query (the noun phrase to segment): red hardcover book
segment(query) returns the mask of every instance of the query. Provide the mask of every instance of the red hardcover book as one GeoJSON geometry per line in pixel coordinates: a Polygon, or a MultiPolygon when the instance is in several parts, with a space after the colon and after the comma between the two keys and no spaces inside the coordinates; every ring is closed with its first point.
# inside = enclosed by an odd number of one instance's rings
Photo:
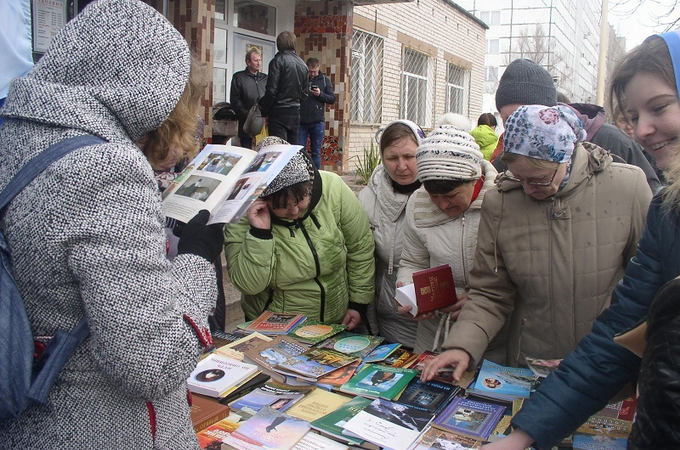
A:
{"type": "Polygon", "coordinates": [[[413,284],[404,286],[398,288],[395,297],[398,302],[403,306],[412,305],[411,313],[415,316],[420,315],[440,309],[454,304],[457,300],[452,271],[450,266],[445,264],[413,273],[413,284]]]}

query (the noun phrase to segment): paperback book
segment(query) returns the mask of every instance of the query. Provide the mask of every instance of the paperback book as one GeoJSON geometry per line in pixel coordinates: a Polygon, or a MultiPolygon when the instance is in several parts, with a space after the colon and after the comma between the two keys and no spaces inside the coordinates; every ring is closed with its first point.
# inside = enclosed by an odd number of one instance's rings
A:
{"type": "Polygon", "coordinates": [[[263,313],[245,327],[245,331],[258,332],[268,335],[280,335],[287,334],[294,328],[305,321],[306,317],[301,314],[292,314],[276,313],[269,311],[264,311],[263,313]]]}
{"type": "Polygon", "coordinates": [[[272,370],[286,374],[296,374],[301,378],[315,382],[320,378],[340,368],[350,364],[358,360],[357,357],[330,349],[324,348],[311,348],[303,353],[289,358],[277,364],[272,370]]]}
{"type": "Polygon", "coordinates": [[[418,360],[419,354],[402,348],[398,348],[384,360],[380,362],[381,365],[385,365],[394,367],[398,367],[409,368],[418,360]]]}
{"type": "Polygon", "coordinates": [[[227,358],[215,354],[211,354],[198,363],[197,366],[187,380],[188,387],[190,391],[212,397],[221,397],[244,382],[253,377],[259,372],[258,366],[227,358]]]}
{"type": "Polygon", "coordinates": [[[468,436],[482,440],[486,440],[499,422],[505,411],[505,407],[494,404],[472,400],[462,397],[455,397],[449,404],[433,421],[433,426],[440,429],[468,436]]]}
{"type": "Polygon", "coordinates": [[[378,346],[368,355],[363,359],[363,363],[367,363],[384,361],[387,357],[398,349],[402,345],[398,343],[391,343],[389,344],[383,344],[378,346]]]}
{"type": "Polygon", "coordinates": [[[265,407],[256,414],[247,420],[236,430],[224,439],[225,443],[239,450],[250,450],[254,449],[271,450],[290,450],[299,442],[310,429],[310,425],[304,421],[287,415],[269,407],[265,407]]]}
{"type": "Polygon", "coordinates": [[[293,450],[349,450],[349,447],[333,440],[311,431],[310,431],[293,448],[293,450]]]}
{"type": "Polygon", "coordinates": [[[191,401],[190,412],[192,423],[196,432],[201,430],[227,417],[230,412],[229,406],[220,403],[218,400],[198,394],[191,395],[191,401]]]}
{"type": "Polygon", "coordinates": [[[417,371],[413,369],[407,369],[384,366],[372,363],[365,366],[363,370],[352,377],[348,382],[341,386],[339,391],[354,395],[360,395],[369,398],[380,398],[391,400],[404,390],[410,381],[417,376],[417,371]]]}
{"type": "Polygon", "coordinates": [[[395,300],[402,306],[411,306],[410,312],[413,316],[417,316],[443,308],[452,305],[457,302],[457,297],[451,267],[446,264],[412,273],[413,283],[399,287],[395,293],[395,300]]]}
{"type": "Polygon", "coordinates": [[[281,412],[286,412],[289,408],[302,399],[305,395],[311,391],[313,387],[311,385],[303,387],[285,385],[274,381],[270,381],[256,390],[254,390],[229,404],[232,409],[254,415],[262,408],[268,406],[281,412]]]}
{"type": "Polygon", "coordinates": [[[471,391],[478,395],[511,400],[517,397],[529,397],[531,393],[538,386],[539,381],[530,369],[502,366],[484,359],[476,380],[471,391]]]}
{"type": "Polygon", "coordinates": [[[563,359],[540,359],[528,357],[525,357],[525,359],[527,366],[534,374],[538,378],[544,378],[557,369],[562,360],[563,359]]]}
{"type": "Polygon", "coordinates": [[[314,319],[308,319],[296,327],[288,335],[306,344],[316,344],[337,334],[345,330],[347,326],[339,324],[326,324],[314,319]]]}
{"type": "Polygon", "coordinates": [[[209,223],[236,223],[252,203],[264,190],[287,163],[302,147],[295,145],[279,145],[264,147],[259,153],[245,148],[210,144],[205,147],[163,193],[162,207],[165,215],[186,223],[201,210],[206,209],[212,213],[209,223]]]}
{"type": "Polygon", "coordinates": [[[318,344],[317,347],[320,348],[332,349],[339,352],[363,359],[374,350],[377,346],[381,344],[384,338],[377,336],[356,334],[351,332],[344,331],[318,344]]]}
{"type": "Polygon", "coordinates": [[[409,382],[406,388],[397,399],[401,403],[434,415],[438,414],[448,403],[453,396],[461,389],[450,384],[435,381],[423,382],[416,378],[409,382]]]}
{"type": "MultiPolygon", "coordinates": [[[[449,366],[438,369],[436,374],[433,380],[451,384],[455,384],[456,382],[453,375],[455,370],[449,366]]],[[[421,374],[426,364],[437,356],[436,354],[430,351],[424,351],[418,358],[413,368],[418,371],[419,375],[421,374]]]]}
{"type": "Polygon", "coordinates": [[[356,396],[349,401],[335,410],[320,418],[311,422],[311,427],[323,434],[351,445],[360,445],[364,440],[360,438],[347,435],[343,433],[345,424],[371,403],[371,400],[360,396],[356,396]]]}
{"type": "Polygon", "coordinates": [[[321,389],[314,389],[303,397],[300,401],[295,403],[287,412],[288,415],[295,417],[311,422],[320,418],[330,413],[350,401],[350,397],[331,392],[321,389]]]}
{"type": "MultiPolygon", "coordinates": [[[[300,382],[293,379],[298,377],[284,374],[274,371],[274,367],[280,363],[301,354],[309,348],[294,339],[284,336],[277,336],[272,341],[260,343],[244,351],[245,360],[258,365],[262,371],[266,373],[277,381],[288,384],[300,384],[300,382]]],[[[309,384],[309,382],[305,382],[301,384],[309,384]]]]}
{"type": "Polygon", "coordinates": [[[420,436],[412,450],[475,450],[481,448],[482,442],[476,439],[443,430],[434,427],[430,427],[420,436]]]}
{"type": "Polygon", "coordinates": [[[228,344],[215,349],[214,353],[234,359],[244,361],[244,354],[246,350],[250,349],[263,342],[268,342],[272,340],[272,338],[257,332],[253,332],[228,344]]]}
{"type": "Polygon", "coordinates": [[[231,343],[249,335],[250,333],[247,332],[238,328],[236,328],[226,332],[221,330],[217,330],[211,331],[211,334],[213,341],[215,347],[218,348],[231,343]]]}
{"type": "Polygon", "coordinates": [[[225,439],[238,428],[240,424],[238,422],[240,418],[237,416],[234,417],[230,416],[215,423],[197,433],[198,441],[201,449],[206,450],[220,450],[225,439]]]}
{"type": "Polygon", "coordinates": [[[375,399],[374,401],[346,423],[345,429],[376,445],[393,450],[408,450],[421,433],[429,424],[432,419],[432,415],[425,412],[399,403],[381,399],[375,399]]]}
{"type": "Polygon", "coordinates": [[[581,450],[625,450],[627,447],[627,440],[632,428],[632,422],[630,421],[607,417],[597,416],[592,416],[580,427],[576,431],[573,436],[573,448],[581,450]]]}

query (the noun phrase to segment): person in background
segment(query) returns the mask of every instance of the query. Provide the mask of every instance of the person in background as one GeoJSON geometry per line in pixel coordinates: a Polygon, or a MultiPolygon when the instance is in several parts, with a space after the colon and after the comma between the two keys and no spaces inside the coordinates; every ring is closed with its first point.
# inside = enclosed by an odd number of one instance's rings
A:
{"type": "Polygon", "coordinates": [[[277,36],[276,43],[278,52],[269,64],[268,76],[264,95],[258,100],[263,118],[267,119],[268,128],[270,136],[276,136],[288,142],[295,143],[299,141],[300,112],[300,104],[307,97],[309,90],[308,68],[296,52],[296,35],[289,31],[284,31],[277,36]]]}
{"type": "MultiPolygon", "coordinates": [[[[409,199],[406,208],[403,235],[403,248],[397,278],[397,286],[413,283],[412,276],[414,272],[445,264],[451,267],[459,301],[450,307],[419,317],[414,351],[419,353],[438,349],[448,333],[451,321],[455,321],[466,298],[465,289],[478,241],[477,236],[481,206],[486,193],[493,189],[497,172],[489,162],[484,160],[477,144],[471,135],[452,125],[443,124],[436,128],[421,142],[416,154],[416,166],[419,180],[424,184],[409,199]]],[[[415,321],[409,312],[410,307],[401,307],[397,310],[409,320],[415,321]]]]}
{"type": "Polygon", "coordinates": [[[301,102],[300,113],[299,144],[306,148],[308,139],[310,140],[311,156],[317,170],[321,168],[321,151],[325,130],[325,114],[326,104],[331,104],[335,103],[335,95],[332,84],[328,78],[320,72],[320,66],[318,58],[308,58],[306,64],[309,71],[310,88],[307,98],[301,102]]]}
{"type": "MultiPolygon", "coordinates": [[[[519,106],[530,104],[549,106],[556,106],[558,94],[551,75],[546,69],[527,59],[518,59],[510,63],[501,77],[496,94],[496,105],[504,124],[507,119],[519,106]]],[[[642,153],[641,149],[631,140],[617,132],[614,128],[608,125],[603,125],[604,117],[598,118],[596,113],[591,117],[572,108],[582,121],[587,133],[586,140],[609,151],[623,162],[635,165],[641,168],[645,174],[653,193],[662,185],[652,166],[642,153]]],[[[503,139],[500,138],[491,160],[499,171],[505,170],[502,160],[497,158],[503,151],[503,139]]]]}
{"type": "Polygon", "coordinates": [[[231,106],[238,118],[238,131],[239,145],[244,148],[253,149],[253,136],[243,131],[243,126],[250,110],[264,94],[267,81],[267,74],[260,72],[262,60],[262,56],[257,49],[250,49],[245,55],[246,69],[233,74],[230,90],[230,102],[231,106]]]}
{"type": "Polygon", "coordinates": [[[507,120],[503,158],[509,169],[497,178],[498,190],[490,190],[483,201],[477,248],[468,284],[468,298],[443,347],[447,350],[427,364],[422,377],[424,381],[431,379],[438,369],[449,365],[455,367],[454,376],[458,381],[465,370],[474,370],[484,357],[502,365],[516,366],[525,365],[525,357],[544,359],[560,359],[567,355],[590,330],[599,313],[608,306],[611,292],[634,253],[644,225],[645,215],[652,195],[641,170],[634,166],[614,162],[606,151],[589,143],[580,144],[585,135],[577,116],[566,106],[525,105],[518,108],[507,120]],[[495,360],[491,355],[483,356],[491,339],[505,326],[508,320],[509,330],[502,358],[495,360]]]}
{"type": "Polygon", "coordinates": [[[45,342],[59,329],[69,330],[85,316],[91,334],[69,358],[51,390],[49,404],[29,406],[18,419],[0,421],[0,438],[9,448],[37,449],[147,448],[194,449],[199,447],[191,421],[186,380],[211,342],[207,319],[217,294],[213,264],[221,254],[222,226],[206,224],[210,213],[203,211],[185,225],[174,261],[166,259],[165,219],[151,161],[165,161],[172,147],[186,148],[195,143],[198,108],[208,83],[206,65],[193,58],[184,37],[155,9],[137,0],[100,0],[89,4],[54,36],[51,45],[27,77],[13,80],[2,112],[5,122],[0,129],[0,190],[4,188],[18,170],[51,145],[67,138],[89,134],[103,138],[106,142],[74,150],[38,175],[8,206],[0,222],[12,252],[13,271],[36,340],[45,342]],[[137,144],[141,140],[160,140],[163,153],[143,152],[137,144]]]}
{"type": "MultiPolygon", "coordinates": [[[[656,322],[657,312],[650,313],[650,306],[658,294],[661,302],[668,301],[662,297],[675,294],[672,288],[660,294],[661,287],[680,275],[680,152],[677,142],[680,134],[680,102],[678,95],[680,59],[670,57],[680,53],[680,34],[677,30],[649,38],[631,51],[619,62],[611,77],[610,102],[620,105],[631,120],[637,142],[650,152],[668,179],[668,187],[656,194],[649,208],[646,225],[637,250],[623,277],[613,291],[611,305],[595,321],[592,332],[583,338],[576,349],[563,360],[558,369],[546,379],[513,419],[514,432],[508,437],[488,446],[489,450],[524,449],[533,442],[538,449],[547,449],[571,433],[591,416],[603,408],[611,398],[637,377],[641,362],[639,357],[614,341],[613,337],[638,323],[649,314],[651,325],[663,325],[662,321],[674,321],[669,310],[666,318],[656,322]]],[[[680,441],[677,425],[680,421],[677,406],[677,371],[659,372],[668,367],[665,353],[657,347],[660,337],[666,350],[677,353],[673,329],[665,331],[648,327],[649,354],[645,351],[645,366],[638,381],[640,394],[636,417],[628,443],[628,449],[678,448],[680,441]],[[664,408],[671,401],[673,408],[664,408]]]]}
{"type": "MultiPolygon", "coordinates": [[[[352,330],[365,321],[366,311],[374,296],[374,243],[368,220],[356,196],[340,177],[334,173],[316,170],[306,152],[302,149],[288,163],[251,206],[240,222],[225,229],[225,248],[228,271],[233,284],[242,294],[242,306],[246,320],[253,320],[266,310],[282,313],[298,313],[325,323],[342,323],[352,330]]],[[[258,150],[269,145],[288,143],[277,137],[269,136],[258,145],[258,150]]]]}
{"type": "Polygon", "coordinates": [[[404,221],[406,204],[412,193],[422,185],[417,179],[416,160],[416,152],[424,133],[418,125],[408,120],[398,120],[390,123],[375,136],[379,146],[382,163],[376,167],[367,185],[359,194],[358,198],[369,220],[375,242],[376,271],[375,276],[375,300],[369,308],[369,318],[372,330],[391,342],[399,343],[413,350],[417,328],[417,323],[399,314],[394,300],[395,296],[397,273],[399,269],[402,250],[402,232],[404,221]]]}
{"type": "Polygon", "coordinates": [[[633,139],[635,139],[633,130],[633,126],[625,114],[617,103],[614,108],[613,112],[614,121],[614,125],[633,139]]]}
{"type": "MultiPolygon", "coordinates": [[[[1,50],[0,55],[0,108],[3,105],[9,89],[10,81],[15,78],[25,76],[33,66],[32,50],[31,9],[31,0],[6,0],[0,3],[0,46],[1,50]]],[[[4,121],[0,116],[0,125],[4,121]]]]}
{"type": "Polygon", "coordinates": [[[499,138],[495,131],[497,124],[496,117],[491,113],[484,113],[480,115],[477,123],[477,127],[473,129],[470,133],[478,144],[485,160],[489,161],[493,152],[497,145],[499,138]]]}

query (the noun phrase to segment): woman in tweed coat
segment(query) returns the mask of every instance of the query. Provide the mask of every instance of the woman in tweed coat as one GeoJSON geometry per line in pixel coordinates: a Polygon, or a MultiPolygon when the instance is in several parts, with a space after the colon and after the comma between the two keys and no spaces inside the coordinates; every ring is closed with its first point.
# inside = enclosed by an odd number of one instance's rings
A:
{"type": "Polygon", "coordinates": [[[196,82],[190,52],[184,38],[155,10],[137,0],[102,0],[93,3],[55,35],[50,48],[26,78],[13,80],[2,114],[6,121],[0,131],[0,190],[32,158],[59,140],[88,133],[104,138],[107,143],[81,148],[54,163],[12,201],[0,223],[12,250],[14,273],[36,338],[52,336],[57,328],[70,330],[84,315],[87,319],[91,334],[69,359],[51,391],[48,404],[29,406],[18,420],[0,422],[0,440],[4,448],[36,449],[151,448],[184,449],[199,448],[189,415],[186,380],[210,339],[206,320],[216,297],[216,282],[211,263],[219,254],[221,229],[191,221],[187,224],[179,244],[179,254],[172,263],[165,258],[166,241],[159,194],[150,163],[169,155],[145,155],[136,145],[142,136],[167,140],[169,144],[183,146],[186,140],[195,139],[197,105],[204,86],[196,82]]]}

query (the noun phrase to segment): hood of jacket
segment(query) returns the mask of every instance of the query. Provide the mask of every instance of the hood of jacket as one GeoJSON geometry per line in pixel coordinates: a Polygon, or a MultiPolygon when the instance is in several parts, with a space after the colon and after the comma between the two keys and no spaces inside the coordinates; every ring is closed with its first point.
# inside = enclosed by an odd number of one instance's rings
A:
{"type": "Polygon", "coordinates": [[[1,111],[3,117],[26,119],[55,126],[81,130],[101,137],[110,141],[131,140],[135,142],[145,133],[159,127],[167,118],[176,105],[188,81],[191,60],[188,45],[179,32],[150,6],[135,0],[100,0],[91,4],[61,29],[53,39],[49,49],[27,76],[13,81],[4,107],[1,111]],[[101,20],[102,16],[116,20],[101,20]],[[129,33],[131,28],[138,32],[129,33]]]}
{"type": "MultiPolygon", "coordinates": [[[[596,145],[589,142],[577,143],[572,158],[569,179],[566,185],[553,196],[558,198],[568,196],[573,192],[580,189],[588,183],[595,173],[602,171],[613,162],[613,159],[607,151],[596,145]]],[[[522,188],[522,184],[516,181],[510,179],[502,172],[496,180],[497,189],[502,192],[506,192],[513,189],[522,188]]]]}
{"type": "MultiPolygon", "coordinates": [[[[414,202],[415,223],[418,228],[426,228],[433,227],[455,220],[460,216],[450,217],[435,204],[433,203],[424,187],[420,187],[414,194],[415,198],[414,202]]],[[[482,170],[484,174],[484,180],[482,188],[477,197],[470,205],[468,210],[480,210],[485,193],[493,187],[497,172],[491,163],[485,160],[482,163],[482,170]]]]}
{"type": "Polygon", "coordinates": [[[582,103],[574,103],[566,105],[575,112],[577,116],[582,122],[584,130],[587,132],[586,141],[592,141],[595,135],[600,129],[605,122],[605,111],[601,106],[597,105],[582,103]]]}

